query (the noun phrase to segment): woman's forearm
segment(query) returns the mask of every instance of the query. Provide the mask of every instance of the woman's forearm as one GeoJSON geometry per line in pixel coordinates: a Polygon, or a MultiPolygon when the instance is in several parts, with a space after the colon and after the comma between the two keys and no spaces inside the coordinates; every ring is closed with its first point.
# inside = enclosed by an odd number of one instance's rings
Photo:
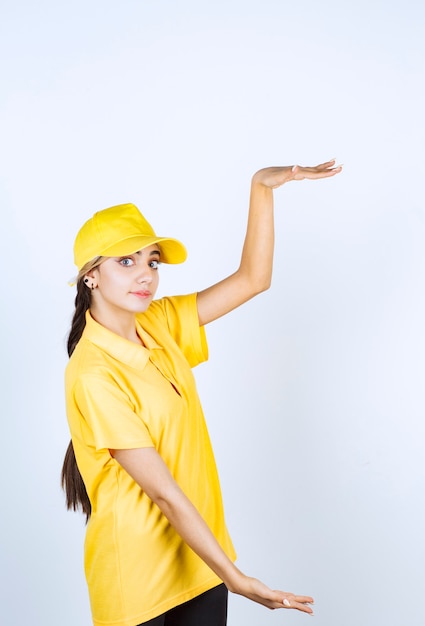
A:
{"type": "Polygon", "coordinates": [[[214,536],[207,524],[194,506],[181,490],[177,487],[168,492],[167,497],[158,497],[155,502],[170,523],[185,542],[210,568],[225,584],[230,591],[238,591],[238,580],[242,574],[226,554],[214,536]]]}
{"type": "Polygon", "coordinates": [[[161,457],[154,448],[142,448],[130,450],[116,450],[111,452],[114,457],[139,485],[148,496],[159,508],[176,531],[195,553],[214,571],[230,590],[234,590],[237,586],[237,577],[242,575],[223,550],[199,512],[175,481],[161,457]]]}
{"type": "Polygon", "coordinates": [[[309,605],[314,600],[309,596],[301,596],[286,592],[271,589],[259,580],[245,575],[232,563],[195,507],[176,483],[164,462],[154,447],[128,450],[111,450],[111,454],[141,487],[151,500],[157,505],[176,531],[192,550],[210,567],[232,592],[242,595],[269,608],[292,608],[308,613],[313,613],[309,605]]]}
{"type": "Polygon", "coordinates": [[[269,288],[271,282],[274,250],[274,225],[273,190],[258,181],[257,173],[252,179],[247,227],[238,274],[246,281],[247,289],[246,298],[251,297],[269,288]]]}

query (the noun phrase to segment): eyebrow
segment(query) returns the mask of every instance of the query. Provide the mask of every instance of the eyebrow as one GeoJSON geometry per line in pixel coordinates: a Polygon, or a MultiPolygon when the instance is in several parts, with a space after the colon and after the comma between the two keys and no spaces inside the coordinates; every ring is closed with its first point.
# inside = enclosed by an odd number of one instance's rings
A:
{"type": "MultiPolygon", "coordinates": [[[[160,256],[160,250],[158,249],[156,250],[152,250],[149,254],[149,256],[153,256],[156,255],[160,256]]],[[[143,249],[138,251],[137,252],[136,254],[140,255],[143,251],[143,249]]]]}

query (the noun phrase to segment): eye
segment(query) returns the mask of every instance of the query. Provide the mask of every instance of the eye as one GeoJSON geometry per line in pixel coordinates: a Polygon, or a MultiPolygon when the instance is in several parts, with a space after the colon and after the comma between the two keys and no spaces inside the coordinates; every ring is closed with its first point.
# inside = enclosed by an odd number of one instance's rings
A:
{"type": "Polygon", "coordinates": [[[125,267],[129,267],[135,264],[132,258],[130,257],[124,257],[119,260],[119,262],[120,264],[125,267]]]}
{"type": "Polygon", "coordinates": [[[158,260],[151,260],[149,263],[149,267],[151,267],[153,269],[157,270],[160,264],[160,261],[158,260]]]}

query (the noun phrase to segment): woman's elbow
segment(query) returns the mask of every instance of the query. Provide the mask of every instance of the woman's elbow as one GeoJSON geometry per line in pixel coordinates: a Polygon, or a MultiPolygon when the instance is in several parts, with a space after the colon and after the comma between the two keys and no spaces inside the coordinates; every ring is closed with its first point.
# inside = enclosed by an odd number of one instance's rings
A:
{"type": "Polygon", "coordinates": [[[259,295],[260,294],[268,290],[271,286],[271,275],[270,277],[266,277],[260,281],[257,281],[253,286],[254,291],[253,292],[253,296],[259,295]]]}
{"type": "Polygon", "coordinates": [[[245,292],[247,300],[260,294],[266,291],[270,288],[271,284],[271,280],[272,276],[268,273],[263,275],[254,275],[254,276],[250,274],[245,276],[244,283],[243,291],[245,292]]]}

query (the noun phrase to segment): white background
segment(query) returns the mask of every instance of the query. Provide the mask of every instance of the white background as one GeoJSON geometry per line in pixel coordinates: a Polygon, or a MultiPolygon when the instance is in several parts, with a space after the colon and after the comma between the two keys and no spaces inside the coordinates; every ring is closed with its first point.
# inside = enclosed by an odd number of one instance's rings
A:
{"type": "MultiPolygon", "coordinates": [[[[237,268],[245,227],[251,175],[267,165],[314,164],[336,156],[345,172],[328,181],[293,183],[276,191],[276,250],[273,289],[209,327],[210,360],[195,371],[220,471],[228,523],[243,570],[274,587],[315,596],[315,626],[423,626],[425,577],[424,440],[425,309],[424,100],[425,5],[417,0],[320,1],[223,0],[22,1],[2,0],[0,14],[0,183],[2,258],[2,389],[0,622],[6,626],[89,626],[91,621],[82,563],[84,517],[66,511],[58,480],[69,437],[63,402],[63,371],[67,360],[65,342],[73,307],[74,290],[66,284],[73,275],[72,245],[77,229],[94,211],[122,202],[135,202],[160,234],[182,239],[190,252],[185,266],[161,267],[161,294],[194,292],[220,279],[237,268]]],[[[229,626],[302,625],[311,618],[289,611],[271,612],[244,599],[231,596],[229,626]]]]}

